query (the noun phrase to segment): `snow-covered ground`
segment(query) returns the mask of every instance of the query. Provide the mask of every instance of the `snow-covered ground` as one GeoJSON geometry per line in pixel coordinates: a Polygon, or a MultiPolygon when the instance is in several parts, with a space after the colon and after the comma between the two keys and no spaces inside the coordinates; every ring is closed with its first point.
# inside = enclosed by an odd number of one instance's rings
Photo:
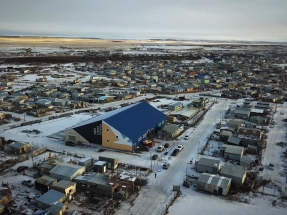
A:
{"type": "MultiPolygon", "coordinates": [[[[118,158],[120,162],[147,167],[151,167],[156,174],[151,174],[148,178],[149,182],[147,186],[143,187],[133,204],[122,202],[120,208],[115,214],[161,214],[172,198],[173,198],[172,185],[181,185],[186,175],[199,175],[195,171],[193,165],[188,161],[201,158],[197,151],[200,151],[210,135],[215,128],[215,123],[221,120],[222,112],[235,105],[239,105],[243,102],[239,100],[234,104],[230,100],[222,99],[218,99],[219,103],[215,104],[206,114],[201,122],[196,127],[186,130],[176,141],[172,141],[167,155],[156,152],[156,147],[169,141],[156,140],[156,146],[149,152],[143,152],[140,154],[125,153],[107,149],[101,153],[97,150],[102,147],[98,145],[88,145],[80,147],[69,147],[65,145],[61,136],[66,128],[93,117],[90,113],[75,114],[72,116],[43,122],[38,124],[1,131],[1,136],[10,139],[30,142],[35,148],[47,147],[56,151],[58,156],[65,161],[72,159],[78,159],[73,156],[67,155],[66,152],[72,155],[76,154],[86,157],[92,157],[96,159],[100,156],[104,156],[118,158]],[[176,148],[178,144],[184,144],[184,149],[175,157],[171,156],[172,150],[176,148]],[[22,130],[31,130],[36,129],[42,132],[37,135],[23,133],[22,130]],[[164,162],[169,162],[172,166],[167,170],[163,170],[162,166],[164,162]],[[156,161],[151,160],[152,154],[159,154],[160,159],[156,161]],[[190,135],[189,141],[182,138],[186,135],[190,135]]],[[[229,200],[225,198],[195,191],[194,188],[185,188],[181,186],[182,194],[169,209],[169,214],[191,214],[207,214],[216,213],[240,215],[241,214],[284,214],[284,203],[280,202],[277,206],[273,206],[271,202],[278,197],[267,196],[263,196],[259,193],[242,194],[241,199],[245,199],[247,203],[242,203],[229,200]]],[[[284,161],[280,157],[283,149],[274,143],[285,139],[286,128],[282,120],[287,113],[285,105],[278,107],[278,112],[273,116],[278,123],[268,134],[268,143],[262,164],[266,167],[270,161],[275,164],[275,170],[264,169],[262,176],[270,179],[280,185],[284,186],[284,178],[278,174],[283,170],[284,161]],[[279,115],[283,110],[285,115],[279,115]]],[[[11,183],[17,186],[22,179],[29,176],[23,176],[12,172],[5,176],[1,175],[1,180],[7,181],[11,179],[11,183]]],[[[159,101],[151,101],[150,104],[156,108],[163,104],[168,104],[177,102],[171,99],[155,99],[159,101]]],[[[128,101],[118,101],[106,104],[95,104],[95,108],[99,107],[103,108],[112,106],[117,107],[128,101]]],[[[15,170],[20,165],[32,166],[32,161],[30,159],[11,168],[15,170]]],[[[153,94],[146,94],[148,95],[135,98],[128,102],[135,102],[144,98],[152,98],[153,94]]],[[[35,162],[41,162],[49,155],[46,153],[35,158],[35,162]]],[[[187,98],[195,97],[199,94],[186,94],[187,98]]],[[[185,106],[192,101],[183,101],[185,106]]],[[[213,143],[215,147],[219,143],[213,143]]],[[[211,152],[204,156],[210,156],[211,152]]]]}
{"type": "Polygon", "coordinates": [[[264,152],[263,157],[262,164],[264,168],[262,175],[264,179],[272,181],[281,187],[287,187],[287,156],[283,154],[283,151],[287,150],[287,148],[276,145],[276,143],[281,141],[286,143],[287,138],[286,133],[287,129],[286,128],[286,122],[281,120],[286,119],[287,111],[287,105],[285,102],[282,106],[280,105],[277,106],[277,112],[273,116],[274,120],[276,124],[273,128],[269,126],[268,129],[271,131],[266,135],[268,135],[267,146],[264,152]],[[274,170],[269,169],[269,163],[276,165],[274,170]],[[280,115],[280,111],[284,113],[284,115],[280,115]]]}

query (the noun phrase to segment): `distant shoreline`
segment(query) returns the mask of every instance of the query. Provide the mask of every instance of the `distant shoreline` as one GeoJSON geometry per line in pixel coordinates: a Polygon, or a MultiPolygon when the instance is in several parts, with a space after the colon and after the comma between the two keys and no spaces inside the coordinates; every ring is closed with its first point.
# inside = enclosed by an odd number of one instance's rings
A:
{"type": "Polygon", "coordinates": [[[8,36],[10,35],[0,35],[0,38],[25,38],[46,39],[79,39],[86,40],[106,40],[115,42],[130,41],[151,41],[149,42],[156,41],[161,41],[188,42],[194,42],[199,43],[197,42],[210,43],[224,43],[239,44],[243,43],[243,44],[247,43],[254,44],[252,43],[275,44],[287,44],[287,40],[286,42],[267,41],[263,41],[257,40],[259,41],[245,40],[221,40],[213,39],[215,40],[201,39],[184,39],[164,38],[109,38],[99,37],[69,36],[40,36],[26,35],[20,36],[14,35],[8,36]]]}
{"type": "Polygon", "coordinates": [[[115,39],[95,38],[73,37],[59,37],[37,36],[0,36],[0,47],[43,47],[56,48],[62,47],[80,49],[111,49],[128,48],[132,48],[139,45],[146,46],[148,45],[153,46],[211,46],[231,46],[235,47],[244,46],[287,46],[287,43],[275,42],[265,42],[231,41],[203,40],[185,40],[163,39],[115,39]]]}

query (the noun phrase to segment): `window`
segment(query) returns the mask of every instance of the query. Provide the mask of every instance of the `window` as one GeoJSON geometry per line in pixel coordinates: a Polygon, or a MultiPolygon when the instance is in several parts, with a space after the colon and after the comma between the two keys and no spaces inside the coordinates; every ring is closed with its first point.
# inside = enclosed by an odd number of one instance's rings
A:
{"type": "Polygon", "coordinates": [[[108,142],[109,142],[108,138],[107,141],[108,142]]]}
{"type": "Polygon", "coordinates": [[[118,138],[118,136],[115,137],[118,138]]]}
{"type": "Polygon", "coordinates": [[[109,131],[109,129],[106,130],[109,131]]]}
{"type": "Polygon", "coordinates": [[[95,129],[94,127],[94,135],[102,135],[102,125],[101,125],[99,127],[98,125],[95,129]]]}

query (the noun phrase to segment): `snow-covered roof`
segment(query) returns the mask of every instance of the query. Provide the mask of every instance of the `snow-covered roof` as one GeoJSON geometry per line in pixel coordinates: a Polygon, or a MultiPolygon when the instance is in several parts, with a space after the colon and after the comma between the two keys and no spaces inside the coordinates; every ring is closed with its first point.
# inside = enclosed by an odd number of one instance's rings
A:
{"type": "Polygon", "coordinates": [[[200,183],[210,184],[215,186],[223,188],[227,188],[230,182],[231,182],[231,178],[221,177],[223,176],[214,175],[206,173],[202,173],[199,178],[198,181],[200,183]]]}
{"type": "Polygon", "coordinates": [[[61,164],[57,164],[54,168],[49,171],[51,175],[52,174],[59,175],[63,175],[67,177],[71,177],[72,176],[79,170],[85,168],[85,167],[73,164],[67,163],[59,163],[61,164]]]}

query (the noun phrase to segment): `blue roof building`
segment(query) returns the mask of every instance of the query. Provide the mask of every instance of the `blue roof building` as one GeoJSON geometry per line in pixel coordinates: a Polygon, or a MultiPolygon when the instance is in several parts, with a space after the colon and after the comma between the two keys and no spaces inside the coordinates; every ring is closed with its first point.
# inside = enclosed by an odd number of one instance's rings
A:
{"type": "Polygon", "coordinates": [[[167,116],[152,106],[145,102],[135,104],[122,108],[121,108],[93,118],[74,126],[66,131],[66,141],[81,142],[86,142],[100,144],[105,147],[123,150],[132,151],[142,143],[150,135],[154,134],[166,125],[167,116]]]}

